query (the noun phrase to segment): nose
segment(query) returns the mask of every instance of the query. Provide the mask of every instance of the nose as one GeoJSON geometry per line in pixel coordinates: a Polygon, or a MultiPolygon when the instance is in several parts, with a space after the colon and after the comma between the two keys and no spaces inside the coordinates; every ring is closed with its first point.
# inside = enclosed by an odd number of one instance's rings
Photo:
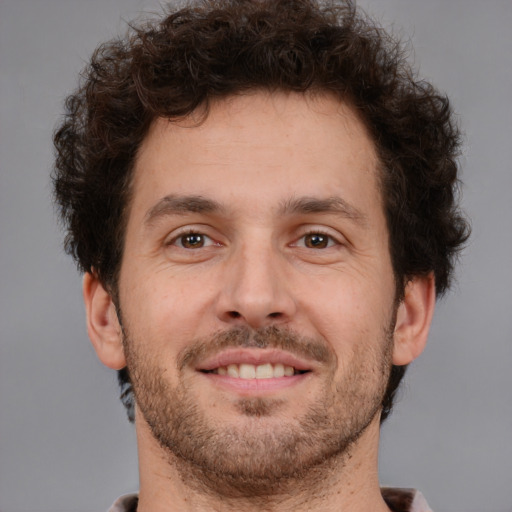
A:
{"type": "Polygon", "coordinates": [[[286,271],[286,263],[283,256],[269,246],[263,248],[261,243],[259,247],[247,246],[234,253],[226,264],[217,303],[217,316],[222,322],[234,325],[244,325],[255,329],[271,325],[286,324],[291,320],[296,311],[296,303],[291,292],[291,284],[286,271]]]}

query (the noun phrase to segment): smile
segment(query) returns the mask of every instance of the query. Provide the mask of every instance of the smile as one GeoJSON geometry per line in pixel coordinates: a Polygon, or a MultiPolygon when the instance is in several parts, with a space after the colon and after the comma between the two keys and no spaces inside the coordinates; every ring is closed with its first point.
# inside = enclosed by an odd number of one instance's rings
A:
{"type": "Polygon", "coordinates": [[[287,377],[291,377],[295,375],[306,373],[307,370],[299,370],[291,366],[278,363],[274,364],[268,363],[257,365],[245,363],[240,364],[230,364],[226,366],[221,366],[217,368],[203,372],[242,379],[269,379],[287,377]]]}
{"type": "Polygon", "coordinates": [[[200,374],[209,379],[210,383],[227,391],[248,396],[272,394],[281,390],[292,387],[309,379],[315,371],[315,363],[296,356],[290,352],[274,349],[234,348],[225,350],[201,361],[195,368],[200,374]]]}

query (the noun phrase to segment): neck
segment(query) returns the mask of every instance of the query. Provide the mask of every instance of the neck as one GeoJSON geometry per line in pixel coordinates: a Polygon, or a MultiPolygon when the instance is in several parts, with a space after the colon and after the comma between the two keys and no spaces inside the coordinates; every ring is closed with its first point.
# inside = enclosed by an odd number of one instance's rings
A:
{"type": "Polygon", "coordinates": [[[140,486],[138,512],[230,511],[234,510],[296,512],[319,510],[324,511],[363,512],[369,510],[376,512],[389,512],[380,493],[377,469],[379,434],[379,420],[378,415],[348,451],[313,468],[299,477],[276,482],[272,487],[266,486],[264,492],[252,481],[242,489],[228,481],[220,481],[218,475],[208,476],[205,472],[163,449],[153,437],[143,418],[138,414],[136,423],[139,454],[140,486]]]}

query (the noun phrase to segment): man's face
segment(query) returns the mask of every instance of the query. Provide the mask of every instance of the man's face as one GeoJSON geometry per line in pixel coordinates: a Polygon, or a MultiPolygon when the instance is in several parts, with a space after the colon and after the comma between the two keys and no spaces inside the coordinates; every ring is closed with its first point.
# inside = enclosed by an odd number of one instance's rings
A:
{"type": "Polygon", "coordinates": [[[376,425],[391,363],[395,286],[388,246],[388,233],[377,183],[377,159],[372,141],[353,111],[332,97],[255,93],[213,103],[204,123],[192,118],[175,124],[161,119],[154,124],[138,154],[119,285],[119,305],[124,334],[125,352],[137,399],[139,427],[147,429],[167,451],[202,468],[204,473],[261,481],[298,474],[345,451],[371,424],[376,425]]]}

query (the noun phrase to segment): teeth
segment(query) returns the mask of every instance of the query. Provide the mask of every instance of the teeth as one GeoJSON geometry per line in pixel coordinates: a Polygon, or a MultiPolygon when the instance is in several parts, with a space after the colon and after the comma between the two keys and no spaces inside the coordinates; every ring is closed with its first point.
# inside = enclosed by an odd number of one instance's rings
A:
{"type": "Polygon", "coordinates": [[[285,375],[284,366],[284,365],[279,363],[275,365],[274,366],[274,377],[277,378],[283,377],[285,375]]]}
{"type": "Polygon", "coordinates": [[[227,372],[228,376],[238,378],[239,376],[239,372],[238,365],[232,364],[227,366],[227,372]]]}
{"type": "Polygon", "coordinates": [[[235,364],[231,364],[226,367],[220,367],[212,372],[215,373],[235,378],[248,379],[265,379],[287,377],[295,375],[295,369],[290,366],[286,366],[280,363],[274,365],[269,363],[263,364],[258,366],[244,363],[239,365],[235,364]]]}
{"type": "Polygon", "coordinates": [[[272,365],[268,363],[269,364],[266,364],[260,365],[256,367],[255,376],[256,378],[261,379],[266,379],[274,377],[274,373],[272,365]]]}
{"type": "Polygon", "coordinates": [[[256,376],[256,369],[254,365],[246,364],[240,364],[239,367],[239,377],[243,379],[254,379],[256,376]]]}

